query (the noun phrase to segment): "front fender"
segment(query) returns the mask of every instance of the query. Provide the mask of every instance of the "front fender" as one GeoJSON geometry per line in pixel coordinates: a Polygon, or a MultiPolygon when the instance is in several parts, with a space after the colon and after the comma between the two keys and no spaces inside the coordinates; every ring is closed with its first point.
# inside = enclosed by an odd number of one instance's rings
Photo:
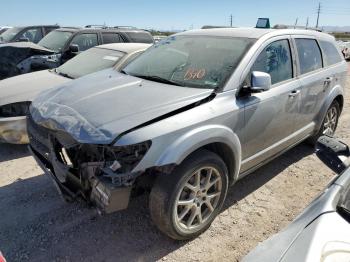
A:
{"type": "Polygon", "coordinates": [[[241,162],[241,146],[240,141],[238,137],[232,130],[227,127],[218,125],[208,125],[196,128],[185,133],[168,146],[166,148],[157,160],[154,166],[161,166],[171,164],[179,164],[187,157],[192,153],[198,149],[206,145],[214,143],[222,143],[229,147],[232,151],[234,158],[234,174],[232,174],[234,179],[237,179],[241,162]]]}
{"type": "Polygon", "coordinates": [[[318,130],[320,129],[324,118],[328,109],[337,96],[342,95],[340,96],[344,96],[344,89],[339,85],[334,86],[327,96],[321,108],[319,113],[316,116],[315,121],[316,125],[316,129],[314,130],[318,130]]]}

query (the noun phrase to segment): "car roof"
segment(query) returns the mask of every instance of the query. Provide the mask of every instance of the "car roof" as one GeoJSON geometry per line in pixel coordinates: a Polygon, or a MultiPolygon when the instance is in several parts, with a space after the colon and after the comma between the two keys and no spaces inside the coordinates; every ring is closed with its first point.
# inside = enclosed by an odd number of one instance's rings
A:
{"type": "Polygon", "coordinates": [[[135,43],[113,43],[109,44],[106,44],[97,46],[94,48],[99,48],[115,50],[127,53],[131,53],[139,50],[143,50],[146,49],[152,45],[153,44],[135,43]]]}
{"type": "Polygon", "coordinates": [[[76,32],[127,32],[133,32],[137,33],[142,32],[146,32],[146,31],[139,29],[121,28],[90,28],[72,27],[62,27],[55,30],[59,31],[63,31],[76,32]]]}
{"type": "Polygon", "coordinates": [[[274,37],[272,36],[287,35],[303,35],[316,37],[323,38],[328,38],[328,40],[334,40],[334,37],[328,34],[320,32],[313,30],[291,29],[271,29],[249,28],[216,28],[212,29],[202,29],[186,31],[176,35],[193,35],[214,36],[233,37],[252,38],[257,39],[261,38],[265,36],[269,36],[274,37]]]}

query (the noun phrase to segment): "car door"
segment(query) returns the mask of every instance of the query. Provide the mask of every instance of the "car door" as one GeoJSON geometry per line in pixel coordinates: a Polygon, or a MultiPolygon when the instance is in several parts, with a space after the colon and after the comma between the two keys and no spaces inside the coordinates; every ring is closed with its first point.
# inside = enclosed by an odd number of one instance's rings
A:
{"type": "Polygon", "coordinates": [[[295,124],[298,129],[304,129],[305,133],[311,133],[315,127],[314,119],[316,115],[320,110],[325,98],[327,89],[331,83],[333,78],[332,74],[328,74],[323,68],[323,63],[321,50],[318,41],[314,38],[307,38],[304,36],[295,36],[294,39],[298,60],[298,73],[301,86],[301,101],[300,114],[296,120],[295,124]]]}
{"type": "Polygon", "coordinates": [[[254,57],[246,78],[248,82],[252,71],[259,71],[269,73],[271,76],[272,86],[270,90],[258,93],[253,93],[238,98],[245,108],[245,126],[243,131],[242,150],[242,162],[241,173],[257,165],[295,142],[294,135],[295,130],[294,123],[299,111],[300,103],[300,83],[296,78],[295,71],[294,54],[290,37],[288,36],[272,38],[264,44],[258,51],[255,59],[254,57]]]}

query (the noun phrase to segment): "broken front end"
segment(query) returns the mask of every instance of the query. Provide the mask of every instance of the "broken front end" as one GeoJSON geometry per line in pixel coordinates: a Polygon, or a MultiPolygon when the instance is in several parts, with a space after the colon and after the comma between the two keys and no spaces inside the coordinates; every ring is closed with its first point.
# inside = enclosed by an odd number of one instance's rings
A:
{"type": "Polygon", "coordinates": [[[25,42],[20,42],[16,43],[2,44],[0,47],[0,80],[15,76],[22,74],[40,70],[54,68],[60,65],[60,55],[49,49],[45,48],[33,43],[25,42]]]}
{"type": "Polygon", "coordinates": [[[150,141],[134,145],[118,147],[103,145],[84,144],[76,142],[70,135],[62,131],[52,130],[37,124],[29,115],[27,123],[27,129],[30,142],[30,148],[36,160],[46,174],[50,175],[62,196],[67,200],[72,200],[78,198],[82,198],[91,203],[95,204],[101,212],[109,213],[127,208],[132,188],[136,178],[142,174],[141,172],[131,172],[141,160],[151,146],[150,141]]]}

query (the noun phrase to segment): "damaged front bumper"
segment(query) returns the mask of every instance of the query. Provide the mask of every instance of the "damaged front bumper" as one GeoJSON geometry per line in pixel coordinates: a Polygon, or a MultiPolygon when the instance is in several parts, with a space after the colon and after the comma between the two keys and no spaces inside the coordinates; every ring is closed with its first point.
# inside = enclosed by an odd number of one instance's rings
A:
{"type": "MultiPolygon", "coordinates": [[[[38,125],[29,119],[27,125],[28,132],[30,143],[29,147],[32,154],[44,172],[50,176],[63,198],[70,201],[78,198],[82,198],[88,202],[96,205],[99,210],[104,213],[109,213],[121,210],[127,208],[133,184],[140,173],[124,172],[119,173],[111,169],[109,162],[101,161],[85,161],[77,167],[73,164],[67,164],[68,155],[63,156],[62,151],[67,152],[63,148],[58,145],[56,140],[59,135],[55,132],[51,134],[47,129],[38,125]]],[[[80,148],[80,145],[74,147],[80,148]]]]}
{"type": "Polygon", "coordinates": [[[4,143],[21,144],[28,144],[29,142],[26,125],[26,116],[21,116],[17,117],[12,117],[0,118],[0,142],[4,143]]]}

